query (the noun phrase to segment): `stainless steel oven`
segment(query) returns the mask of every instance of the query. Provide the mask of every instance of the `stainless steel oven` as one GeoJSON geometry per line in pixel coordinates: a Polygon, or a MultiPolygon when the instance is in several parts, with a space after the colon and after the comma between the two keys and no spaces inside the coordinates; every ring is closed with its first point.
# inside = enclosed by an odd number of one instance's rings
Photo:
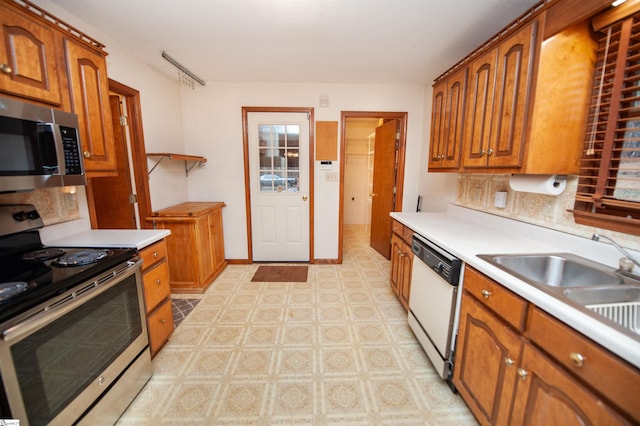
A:
{"type": "MultiPolygon", "coordinates": [[[[15,254],[15,241],[27,242],[36,238],[29,231],[0,237],[0,377],[2,387],[0,397],[0,419],[19,419],[22,425],[113,424],[152,375],[144,308],[140,261],[134,249],[91,250],[85,249],[40,248],[34,251],[29,243],[15,254]],[[56,260],[31,260],[51,252],[56,260]],[[85,260],[97,253],[98,261],[84,265],[85,260]],[[3,292],[18,291],[15,295],[3,297],[3,292]]],[[[5,208],[0,205],[0,222],[4,216],[5,208]]]]}

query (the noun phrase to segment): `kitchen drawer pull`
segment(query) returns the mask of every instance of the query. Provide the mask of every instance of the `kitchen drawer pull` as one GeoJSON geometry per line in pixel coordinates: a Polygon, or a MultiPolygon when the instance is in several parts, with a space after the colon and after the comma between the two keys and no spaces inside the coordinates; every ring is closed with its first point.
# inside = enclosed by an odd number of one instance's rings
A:
{"type": "Polygon", "coordinates": [[[166,318],[165,320],[164,318],[159,321],[163,324],[167,323],[166,322],[166,318]]]}
{"type": "Polygon", "coordinates": [[[525,370],[521,368],[518,368],[517,371],[517,373],[522,380],[525,380],[528,376],[529,373],[525,370]]]}
{"type": "Polygon", "coordinates": [[[513,366],[514,364],[514,360],[508,357],[506,357],[504,361],[506,366],[509,367],[513,366]]]}
{"type": "Polygon", "coordinates": [[[158,252],[154,252],[153,255],[154,258],[158,258],[159,257],[159,253],[158,252]]]}
{"type": "Polygon", "coordinates": [[[572,351],[569,355],[570,359],[574,366],[579,368],[583,367],[585,359],[583,355],[579,353],[573,352],[572,351]]]}
{"type": "Polygon", "coordinates": [[[157,285],[160,285],[161,284],[161,280],[159,279],[157,279],[156,282],[157,285]]]}
{"type": "Polygon", "coordinates": [[[493,293],[487,290],[483,289],[481,293],[483,297],[483,298],[488,299],[492,294],[493,293]]]}

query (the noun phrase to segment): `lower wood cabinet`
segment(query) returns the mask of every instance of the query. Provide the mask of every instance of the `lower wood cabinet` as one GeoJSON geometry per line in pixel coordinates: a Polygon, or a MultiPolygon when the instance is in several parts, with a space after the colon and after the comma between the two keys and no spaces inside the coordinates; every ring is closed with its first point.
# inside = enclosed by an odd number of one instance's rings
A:
{"type": "Polygon", "coordinates": [[[409,301],[413,260],[413,254],[411,248],[411,242],[413,231],[409,228],[394,220],[392,226],[393,230],[391,244],[391,266],[390,285],[393,292],[401,303],[405,310],[409,311],[409,301]]]}
{"type": "Polygon", "coordinates": [[[167,238],[167,244],[171,291],[175,293],[203,293],[211,283],[224,269],[227,263],[224,256],[224,243],[222,221],[222,208],[226,205],[221,202],[188,202],[157,211],[148,219],[153,221],[157,229],[167,229],[172,232],[167,238]]]}
{"type": "Polygon", "coordinates": [[[165,240],[161,240],[141,250],[140,255],[143,261],[142,268],[142,274],[145,303],[145,308],[151,355],[153,357],[167,341],[174,329],[169,282],[169,264],[167,260],[167,246],[165,240]]]}
{"type": "Polygon", "coordinates": [[[482,425],[499,424],[563,425],[568,424],[634,424],[640,420],[640,404],[636,402],[640,384],[640,371],[553,317],[467,265],[465,273],[453,380],[454,384],[476,418],[482,425]]]}

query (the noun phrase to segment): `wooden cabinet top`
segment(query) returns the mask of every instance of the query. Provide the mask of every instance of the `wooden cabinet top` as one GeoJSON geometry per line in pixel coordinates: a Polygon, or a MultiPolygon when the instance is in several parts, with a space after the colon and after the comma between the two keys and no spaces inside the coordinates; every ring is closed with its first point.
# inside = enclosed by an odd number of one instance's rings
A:
{"type": "Polygon", "coordinates": [[[216,209],[221,209],[227,205],[223,202],[186,202],[173,206],[169,207],[153,212],[149,220],[157,220],[158,218],[173,217],[195,217],[207,214],[216,209]]]}

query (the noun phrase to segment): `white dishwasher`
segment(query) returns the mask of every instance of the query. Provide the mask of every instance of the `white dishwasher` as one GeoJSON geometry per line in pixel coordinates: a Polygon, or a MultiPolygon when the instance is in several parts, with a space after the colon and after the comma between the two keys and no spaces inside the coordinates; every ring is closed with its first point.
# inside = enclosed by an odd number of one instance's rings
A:
{"type": "Polygon", "coordinates": [[[459,294],[458,289],[461,282],[462,261],[430,241],[414,233],[412,244],[412,250],[414,254],[409,304],[408,322],[424,350],[441,377],[454,389],[451,381],[453,366],[453,353],[459,313],[459,294]]]}

